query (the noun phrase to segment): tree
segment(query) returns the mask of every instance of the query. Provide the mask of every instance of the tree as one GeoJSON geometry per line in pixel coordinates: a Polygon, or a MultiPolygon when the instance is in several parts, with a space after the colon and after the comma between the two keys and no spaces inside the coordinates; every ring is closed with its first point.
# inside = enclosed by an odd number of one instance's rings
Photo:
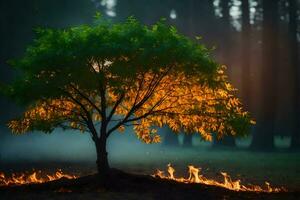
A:
{"type": "Polygon", "coordinates": [[[250,17],[249,0],[242,0],[242,55],[243,61],[242,65],[243,71],[242,76],[243,74],[242,84],[242,88],[243,96],[242,94],[244,104],[246,105],[249,110],[250,105],[251,95],[251,85],[250,73],[251,75],[250,68],[250,35],[251,30],[250,21],[250,17]]]}
{"type": "Polygon", "coordinates": [[[251,146],[253,149],[264,150],[272,150],[274,147],[274,127],[276,118],[277,104],[277,81],[278,73],[277,75],[278,67],[277,62],[276,62],[278,47],[277,41],[278,37],[278,0],[266,1],[268,0],[262,0],[263,14],[263,20],[262,47],[263,61],[262,72],[262,76],[261,84],[263,89],[261,103],[262,101],[261,110],[257,118],[258,124],[257,130],[253,134],[253,138],[251,146]]]}
{"type": "Polygon", "coordinates": [[[136,20],[130,17],[125,23],[111,24],[98,16],[94,25],[84,25],[62,29],[36,29],[36,38],[22,58],[11,61],[11,65],[23,73],[12,83],[4,88],[5,94],[20,103],[27,105],[27,109],[21,117],[10,121],[9,126],[13,132],[18,134],[36,130],[50,133],[56,128],[80,130],[84,132],[89,132],[96,146],[98,172],[102,180],[107,180],[110,173],[106,147],[107,138],[117,130],[122,131],[128,126],[132,126],[138,138],[147,143],[159,142],[160,138],[156,131],[155,127],[169,126],[173,131],[198,132],[205,140],[211,140],[211,132],[217,131],[220,137],[225,134],[233,135],[246,133],[251,123],[248,113],[243,111],[240,102],[234,95],[235,90],[227,80],[223,68],[214,62],[210,57],[210,53],[206,48],[178,33],[174,27],[170,27],[161,21],[150,27],[141,24],[136,20]]]}
{"type": "MultiPolygon", "coordinates": [[[[190,0],[186,2],[187,6],[186,5],[187,9],[185,9],[185,15],[187,19],[186,18],[187,23],[186,26],[188,27],[187,30],[187,35],[191,37],[195,36],[195,26],[196,28],[195,20],[196,16],[195,15],[196,11],[197,13],[196,8],[199,9],[199,8],[196,1],[194,0],[190,0]]],[[[183,146],[186,147],[192,147],[192,134],[185,134],[183,140],[183,146]]]]}
{"type": "Polygon", "coordinates": [[[164,146],[173,147],[178,147],[179,145],[178,137],[176,133],[175,135],[172,130],[173,129],[171,129],[167,127],[164,130],[165,134],[164,135],[164,140],[163,144],[164,146]]]}
{"type": "MultiPolygon", "coordinates": [[[[230,46],[230,42],[231,36],[230,38],[231,33],[230,14],[230,0],[222,0],[221,2],[222,16],[222,29],[223,35],[222,37],[224,38],[222,42],[222,62],[229,66],[230,54],[230,50],[226,49],[230,46]]],[[[223,147],[221,146],[234,147],[235,145],[235,140],[233,137],[229,135],[227,136],[223,139],[222,140],[218,139],[217,134],[214,138],[213,143],[213,147],[223,147]]],[[[232,71],[229,67],[229,75],[232,75],[232,71]]]]}
{"type": "Polygon", "coordinates": [[[192,147],[192,145],[193,135],[191,134],[185,134],[183,140],[183,146],[188,148],[192,147]]]}
{"type": "Polygon", "coordinates": [[[292,71],[294,76],[292,80],[293,82],[293,99],[292,97],[293,103],[292,102],[293,108],[293,131],[291,140],[291,144],[290,148],[293,149],[300,148],[300,127],[299,122],[300,110],[300,106],[299,104],[300,100],[299,91],[300,93],[299,66],[299,57],[298,42],[297,38],[298,30],[298,24],[297,19],[298,17],[297,12],[298,8],[298,4],[297,0],[290,0],[288,1],[289,5],[289,29],[290,55],[292,71]]]}
{"type": "MultiPolygon", "coordinates": [[[[231,66],[229,65],[230,59],[230,51],[227,49],[230,45],[231,33],[230,14],[230,4],[229,6],[230,0],[222,0],[220,4],[221,4],[222,22],[222,32],[224,40],[223,38],[222,42],[222,62],[228,66],[231,66]]],[[[231,75],[232,71],[230,67],[229,70],[229,75],[231,75]]]]}

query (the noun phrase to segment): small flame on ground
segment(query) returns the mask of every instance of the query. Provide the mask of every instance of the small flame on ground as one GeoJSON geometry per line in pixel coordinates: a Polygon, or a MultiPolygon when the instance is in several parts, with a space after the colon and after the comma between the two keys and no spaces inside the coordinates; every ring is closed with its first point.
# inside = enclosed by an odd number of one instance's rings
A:
{"type": "Polygon", "coordinates": [[[229,189],[229,190],[240,191],[261,192],[269,192],[267,193],[276,192],[280,192],[287,191],[285,188],[281,187],[280,188],[276,187],[271,187],[270,183],[266,182],[264,187],[256,185],[245,185],[241,184],[241,180],[239,180],[233,181],[229,175],[225,172],[221,172],[222,177],[223,175],[224,180],[223,182],[219,182],[215,180],[204,177],[200,172],[201,172],[201,168],[197,168],[191,165],[188,168],[189,177],[188,178],[180,177],[182,178],[177,178],[174,176],[175,170],[171,165],[172,164],[168,164],[167,169],[168,173],[167,177],[164,173],[164,171],[158,170],[157,171],[154,175],[151,176],[156,177],[163,179],[167,179],[172,180],[179,182],[186,183],[198,183],[208,185],[217,186],[229,189]]]}
{"type": "Polygon", "coordinates": [[[0,186],[4,186],[19,185],[27,184],[42,183],[57,180],[62,178],[73,179],[77,178],[77,176],[73,175],[66,174],[61,171],[63,170],[59,170],[54,173],[55,174],[47,175],[42,175],[44,174],[40,171],[35,171],[29,174],[23,173],[19,174],[13,173],[12,175],[8,176],[7,177],[4,173],[0,172],[0,186]]]}

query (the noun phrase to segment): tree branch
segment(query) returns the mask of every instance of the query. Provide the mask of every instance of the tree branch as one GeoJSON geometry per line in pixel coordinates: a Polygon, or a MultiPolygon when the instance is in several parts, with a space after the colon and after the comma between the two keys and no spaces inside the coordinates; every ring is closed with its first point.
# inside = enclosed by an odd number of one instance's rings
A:
{"type": "Polygon", "coordinates": [[[93,140],[97,140],[98,138],[97,132],[94,126],[93,121],[91,117],[89,112],[82,103],[73,97],[69,92],[64,90],[63,88],[62,91],[67,94],[68,97],[69,95],[69,99],[70,98],[78,105],[82,108],[86,116],[86,118],[81,115],[87,124],[87,125],[91,132],[93,136],[93,140]]]}
{"type": "Polygon", "coordinates": [[[74,85],[70,84],[70,85],[80,96],[91,104],[91,106],[95,108],[99,113],[100,114],[101,114],[101,110],[86,96],[78,89],[74,85]]]}

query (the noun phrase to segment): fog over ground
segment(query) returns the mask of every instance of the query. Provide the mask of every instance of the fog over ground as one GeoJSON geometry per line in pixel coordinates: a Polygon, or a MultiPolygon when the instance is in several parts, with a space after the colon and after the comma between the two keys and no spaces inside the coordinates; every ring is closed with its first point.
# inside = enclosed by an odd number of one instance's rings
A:
{"type": "MultiPolygon", "coordinates": [[[[34,132],[21,135],[8,134],[8,130],[2,129],[2,134],[5,130],[5,136],[0,143],[1,157],[2,161],[36,161],[40,160],[66,161],[74,161],[78,162],[83,161],[95,161],[96,159],[95,145],[88,133],[82,133],[78,131],[65,131],[58,129],[51,134],[47,134],[40,132],[34,132]]],[[[162,144],[146,144],[138,140],[132,130],[128,130],[123,133],[114,132],[108,140],[108,148],[109,156],[113,158],[119,155],[125,156],[134,154],[137,152],[146,152],[152,149],[158,148],[162,144]]]]}
{"type": "MultiPolygon", "coordinates": [[[[88,133],[84,133],[77,131],[64,131],[60,129],[56,129],[52,134],[46,134],[42,132],[34,132],[18,135],[12,134],[7,128],[1,127],[0,130],[2,137],[3,137],[0,142],[0,157],[1,161],[37,161],[42,160],[55,161],[94,162],[96,159],[96,152],[94,143],[88,133]]],[[[127,129],[123,132],[115,132],[109,137],[107,151],[108,151],[109,159],[114,162],[115,161],[129,159],[136,159],[141,156],[151,158],[151,154],[155,154],[156,158],[162,157],[164,156],[158,152],[181,151],[185,152],[188,149],[180,146],[173,148],[164,144],[164,135],[166,134],[164,129],[159,129],[158,131],[162,138],[162,142],[157,144],[146,144],[138,139],[132,129],[127,129]]],[[[201,152],[207,152],[216,151],[216,149],[211,148],[211,143],[203,141],[197,134],[194,134],[193,141],[194,150],[201,152]]],[[[241,138],[236,140],[237,146],[242,150],[250,145],[251,141],[251,137],[246,138],[241,138]]],[[[275,144],[278,147],[284,148],[289,146],[290,138],[276,137],[275,144]]],[[[178,139],[181,144],[184,136],[184,134],[180,132],[178,139]]],[[[238,149],[230,149],[235,151],[238,149]]]]}

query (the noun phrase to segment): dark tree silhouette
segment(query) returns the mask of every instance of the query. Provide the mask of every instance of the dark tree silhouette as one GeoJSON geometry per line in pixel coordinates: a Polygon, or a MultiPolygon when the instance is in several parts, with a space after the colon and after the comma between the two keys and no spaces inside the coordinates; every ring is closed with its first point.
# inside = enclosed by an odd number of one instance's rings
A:
{"type": "Polygon", "coordinates": [[[292,133],[290,149],[299,149],[300,147],[300,122],[299,124],[300,116],[300,76],[299,61],[298,38],[297,40],[298,28],[299,24],[297,10],[298,12],[298,1],[296,0],[288,0],[289,8],[289,45],[290,61],[292,69],[291,70],[293,75],[292,80],[293,94],[292,98],[293,114],[293,126],[292,133]]]}
{"type": "MultiPolygon", "coordinates": [[[[196,14],[198,10],[199,8],[200,10],[200,6],[198,5],[196,0],[189,0],[185,3],[187,4],[187,8],[185,11],[187,22],[186,24],[188,28],[187,35],[191,37],[195,37],[196,30],[195,29],[195,23],[196,14]]],[[[184,136],[183,141],[183,147],[192,147],[192,135],[190,134],[188,134],[184,136]]]]}
{"type": "Polygon", "coordinates": [[[191,134],[186,134],[185,136],[184,134],[183,143],[183,147],[188,147],[186,148],[192,147],[192,143],[193,135],[191,134]]]}
{"type": "Polygon", "coordinates": [[[273,0],[271,1],[265,0],[262,1],[263,17],[263,22],[262,47],[263,61],[261,81],[261,86],[263,89],[261,96],[261,107],[259,115],[257,117],[257,130],[253,134],[253,139],[251,144],[251,148],[258,150],[272,150],[274,147],[274,127],[277,114],[277,87],[278,67],[276,59],[277,58],[278,44],[278,0],[273,0]]]}
{"type": "MultiPolygon", "coordinates": [[[[13,71],[7,64],[7,60],[12,57],[19,55],[31,36],[25,28],[29,26],[32,27],[34,23],[34,9],[30,7],[34,1],[30,0],[26,2],[10,1],[0,1],[0,16],[1,24],[0,29],[1,34],[0,41],[1,45],[0,54],[0,85],[11,80],[14,75],[13,71]]],[[[19,109],[7,99],[0,95],[0,103],[1,107],[0,122],[1,123],[5,124],[9,118],[11,118],[16,115],[19,111],[19,109]]]]}
{"type": "Polygon", "coordinates": [[[163,145],[165,146],[172,147],[178,147],[179,145],[178,137],[176,133],[175,135],[172,130],[173,129],[171,129],[167,127],[165,127],[164,130],[165,134],[164,135],[163,145]]]}
{"type": "Polygon", "coordinates": [[[229,2],[230,4],[230,0],[222,0],[221,3],[221,7],[222,19],[221,17],[222,22],[221,27],[222,25],[222,44],[221,48],[222,52],[222,61],[228,68],[228,72],[229,76],[232,75],[232,69],[230,66],[230,60],[231,56],[230,51],[228,48],[228,44],[230,47],[231,33],[231,26],[230,22],[231,20],[229,11],[230,7],[229,2]]]}
{"type": "Polygon", "coordinates": [[[251,89],[252,83],[251,85],[250,56],[250,44],[251,32],[250,19],[249,0],[242,0],[242,6],[241,4],[242,10],[242,70],[242,96],[244,105],[249,109],[250,109],[250,104],[252,96],[251,95],[251,89]]]}
{"type": "MultiPolygon", "coordinates": [[[[232,70],[230,64],[231,52],[228,48],[229,45],[230,47],[231,33],[230,15],[229,11],[230,7],[230,0],[222,0],[221,2],[222,16],[222,25],[221,23],[222,29],[222,39],[223,37],[221,44],[222,44],[221,48],[222,54],[222,61],[227,67],[228,65],[228,71],[229,79],[231,74],[232,76],[232,70]]],[[[213,142],[213,147],[220,147],[224,146],[228,147],[232,147],[236,146],[235,141],[235,140],[232,136],[228,135],[221,139],[216,138],[215,136],[213,142]]]]}
{"type": "MultiPolygon", "coordinates": [[[[0,18],[1,24],[0,28],[1,32],[0,42],[1,46],[0,53],[0,83],[10,81],[16,74],[7,64],[7,60],[13,57],[20,56],[27,44],[32,40],[33,34],[32,29],[40,25],[55,27],[61,27],[72,24],[85,23],[91,21],[92,17],[91,17],[96,11],[91,1],[81,0],[74,1],[72,0],[63,0],[41,1],[32,0],[18,1],[2,0],[0,3],[0,18]]],[[[20,113],[22,109],[14,104],[10,101],[0,96],[0,107],[1,105],[0,123],[6,123],[8,119],[9,119],[20,113]]]]}

